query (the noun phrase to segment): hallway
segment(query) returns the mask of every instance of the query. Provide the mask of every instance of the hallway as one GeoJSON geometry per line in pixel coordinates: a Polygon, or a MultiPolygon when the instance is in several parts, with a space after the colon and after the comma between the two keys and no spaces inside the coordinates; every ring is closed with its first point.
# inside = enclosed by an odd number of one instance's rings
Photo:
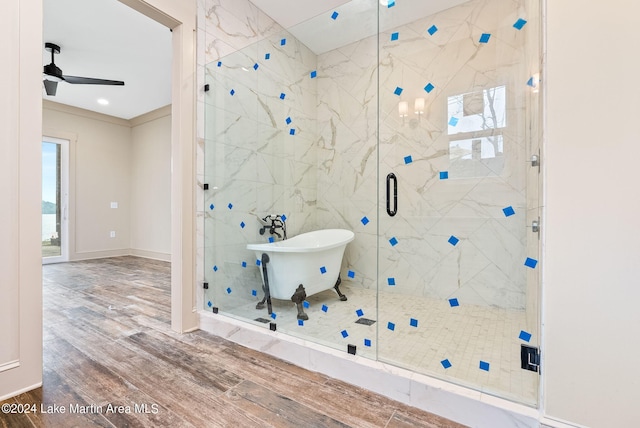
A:
{"type": "Polygon", "coordinates": [[[119,257],[43,266],[44,356],[43,387],[3,402],[15,410],[22,409],[18,404],[29,405],[30,414],[0,412],[0,427],[80,426],[85,427],[229,427],[456,427],[460,425],[320,374],[308,371],[201,331],[181,335],[170,330],[170,264],[136,257],[119,257]]]}

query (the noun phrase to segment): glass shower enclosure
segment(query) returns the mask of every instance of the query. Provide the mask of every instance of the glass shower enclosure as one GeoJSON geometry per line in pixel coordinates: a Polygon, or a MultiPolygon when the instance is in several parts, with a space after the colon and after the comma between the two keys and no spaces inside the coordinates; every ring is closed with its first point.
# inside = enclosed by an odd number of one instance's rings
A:
{"type": "Polygon", "coordinates": [[[204,310],[373,359],[529,405],[537,406],[539,377],[535,354],[539,341],[540,116],[540,5],[538,1],[464,0],[422,1],[354,0],[285,29],[263,13],[261,40],[206,65],[205,195],[204,310]],[[340,269],[340,289],[347,299],[342,301],[333,288],[306,296],[302,304],[308,319],[301,319],[292,299],[272,299],[269,308],[259,304],[265,295],[261,261],[247,244],[276,244],[284,239],[284,227],[270,228],[275,217],[285,226],[288,239],[314,230],[347,229],[356,234],[345,250],[340,269]]]}

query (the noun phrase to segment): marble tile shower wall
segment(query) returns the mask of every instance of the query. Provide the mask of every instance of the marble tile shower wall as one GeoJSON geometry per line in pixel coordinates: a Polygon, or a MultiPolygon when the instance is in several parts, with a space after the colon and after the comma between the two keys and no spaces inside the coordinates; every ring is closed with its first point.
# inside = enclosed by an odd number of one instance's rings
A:
{"type": "MultiPolygon", "coordinates": [[[[513,27],[516,20],[527,19],[532,27],[537,17],[528,16],[525,1],[476,0],[317,56],[247,0],[199,0],[198,31],[198,88],[209,82],[212,91],[200,94],[198,106],[198,181],[213,189],[198,195],[198,259],[200,281],[216,262],[203,254],[225,254],[229,282],[242,276],[246,242],[260,241],[253,213],[288,213],[289,235],[320,227],[346,227],[357,233],[345,256],[345,265],[357,274],[350,284],[370,288],[377,288],[377,204],[380,203],[380,281],[384,286],[392,276],[397,284],[383,291],[445,299],[455,297],[467,303],[523,310],[526,302],[526,211],[538,202],[527,201],[527,170],[523,168],[530,145],[527,133],[527,84],[538,60],[526,52],[526,32],[513,27]],[[501,132],[504,146],[501,167],[479,162],[454,170],[450,152],[449,97],[505,85],[507,96],[507,125],[501,132]],[[399,215],[391,220],[384,212],[384,178],[391,171],[399,177],[399,215]],[[426,110],[420,117],[411,114],[414,98],[426,98],[426,110]],[[397,114],[399,101],[409,101],[410,115],[403,119],[397,114]],[[204,241],[205,220],[215,237],[216,249],[204,241]],[[224,63],[209,74],[206,66],[222,59],[224,63]],[[475,171],[472,178],[455,174],[466,169],[475,171]],[[512,207],[516,215],[505,216],[505,207],[512,207]],[[480,42],[483,34],[490,34],[489,43],[480,42]],[[317,79],[309,79],[309,71],[317,70],[317,79]],[[459,240],[455,246],[449,242],[451,235],[459,240]],[[398,245],[386,245],[395,236],[398,245]],[[440,179],[443,172],[449,172],[449,179],[440,179]],[[205,136],[209,153],[205,157],[205,136]]],[[[381,9],[381,22],[394,12],[381,9]]],[[[257,269],[253,269],[248,281],[256,281],[257,269]]]]}

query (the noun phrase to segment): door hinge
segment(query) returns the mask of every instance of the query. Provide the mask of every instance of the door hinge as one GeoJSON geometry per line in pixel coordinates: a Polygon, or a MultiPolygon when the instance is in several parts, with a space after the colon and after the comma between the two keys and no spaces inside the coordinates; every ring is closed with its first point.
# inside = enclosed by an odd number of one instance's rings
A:
{"type": "Polygon", "coordinates": [[[540,352],[539,348],[535,347],[529,346],[522,344],[521,347],[521,368],[527,370],[536,372],[540,373],[540,352]]]}

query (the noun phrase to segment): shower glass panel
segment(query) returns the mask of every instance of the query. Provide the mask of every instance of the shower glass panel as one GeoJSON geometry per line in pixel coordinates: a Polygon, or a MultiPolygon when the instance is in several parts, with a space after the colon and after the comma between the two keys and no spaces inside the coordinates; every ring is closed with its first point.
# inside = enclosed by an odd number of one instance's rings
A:
{"type": "Polygon", "coordinates": [[[538,373],[521,369],[521,346],[538,347],[539,240],[533,221],[539,222],[539,169],[532,156],[540,156],[540,1],[454,0],[427,2],[420,0],[352,0],[284,29],[247,0],[239,1],[257,16],[258,40],[207,65],[205,103],[205,274],[204,309],[316,343],[531,405],[537,404],[538,373]],[[313,267],[317,276],[339,274],[340,289],[347,299],[341,300],[333,287],[307,296],[300,305],[306,317],[289,297],[260,304],[266,292],[262,276],[264,262],[248,245],[283,241],[285,234],[289,238],[314,230],[349,229],[356,237],[347,245],[339,272],[328,272],[325,265],[313,267]]]}

